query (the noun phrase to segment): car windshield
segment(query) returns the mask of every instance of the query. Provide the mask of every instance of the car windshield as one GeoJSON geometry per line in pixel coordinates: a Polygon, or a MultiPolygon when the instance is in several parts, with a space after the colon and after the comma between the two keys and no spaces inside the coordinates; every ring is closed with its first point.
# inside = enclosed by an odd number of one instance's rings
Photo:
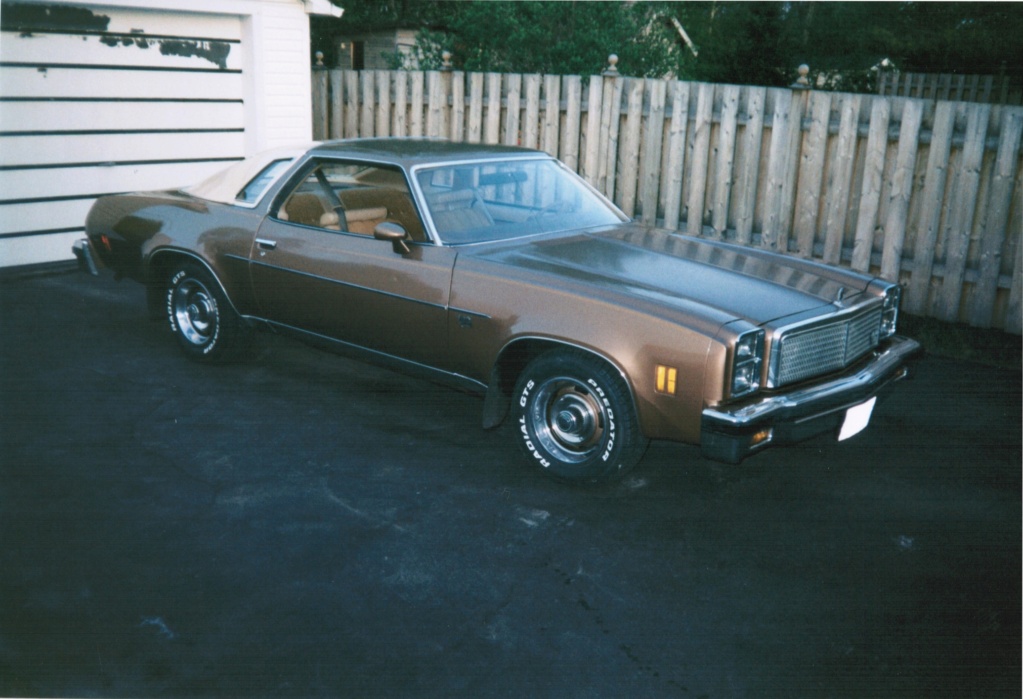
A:
{"type": "Polygon", "coordinates": [[[623,221],[624,217],[577,176],[556,160],[545,158],[512,160],[503,162],[485,161],[419,169],[415,176],[437,233],[444,244],[454,245],[510,239],[543,233],[566,231],[613,224],[623,221]]]}

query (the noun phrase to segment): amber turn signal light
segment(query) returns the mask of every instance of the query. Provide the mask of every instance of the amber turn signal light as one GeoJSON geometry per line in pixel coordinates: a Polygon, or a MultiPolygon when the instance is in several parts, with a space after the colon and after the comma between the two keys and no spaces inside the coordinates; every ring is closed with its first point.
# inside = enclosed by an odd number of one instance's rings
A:
{"type": "Polygon", "coordinates": [[[675,395],[676,391],[677,373],[677,369],[673,367],[669,367],[661,365],[657,365],[656,370],[656,391],[660,393],[671,395],[675,395]]]}

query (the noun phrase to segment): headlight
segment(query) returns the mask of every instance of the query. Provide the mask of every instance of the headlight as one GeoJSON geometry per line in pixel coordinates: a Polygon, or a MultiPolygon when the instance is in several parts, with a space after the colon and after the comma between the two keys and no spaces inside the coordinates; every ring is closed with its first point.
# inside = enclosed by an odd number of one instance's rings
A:
{"type": "Polygon", "coordinates": [[[894,285],[887,288],[884,293],[883,302],[883,307],[880,331],[880,338],[883,339],[890,337],[895,334],[901,297],[901,287],[898,285],[894,285]]]}
{"type": "Polygon", "coordinates": [[[760,386],[760,369],[763,359],[765,332],[759,329],[742,333],[734,344],[731,379],[731,388],[730,392],[732,397],[740,397],[756,391],[760,386]]]}

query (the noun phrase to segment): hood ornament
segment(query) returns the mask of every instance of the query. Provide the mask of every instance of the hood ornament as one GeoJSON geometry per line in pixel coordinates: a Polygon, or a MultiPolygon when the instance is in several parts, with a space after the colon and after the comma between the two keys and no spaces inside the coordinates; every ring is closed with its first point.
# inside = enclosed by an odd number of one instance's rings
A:
{"type": "Polygon", "coordinates": [[[845,288],[840,286],[837,291],[835,296],[834,305],[841,307],[843,306],[843,301],[845,293],[845,288]]]}

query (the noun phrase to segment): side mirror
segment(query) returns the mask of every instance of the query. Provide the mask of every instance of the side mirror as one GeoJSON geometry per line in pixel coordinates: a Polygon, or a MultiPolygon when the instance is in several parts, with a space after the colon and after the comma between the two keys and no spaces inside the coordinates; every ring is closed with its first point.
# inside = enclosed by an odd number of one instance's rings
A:
{"type": "Polygon", "coordinates": [[[386,241],[391,242],[394,252],[398,254],[409,254],[411,251],[406,242],[408,235],[404,227],[397,223],[388,221],[380,222],[375,228],[373,235],[376,240],[386,241]]]}

